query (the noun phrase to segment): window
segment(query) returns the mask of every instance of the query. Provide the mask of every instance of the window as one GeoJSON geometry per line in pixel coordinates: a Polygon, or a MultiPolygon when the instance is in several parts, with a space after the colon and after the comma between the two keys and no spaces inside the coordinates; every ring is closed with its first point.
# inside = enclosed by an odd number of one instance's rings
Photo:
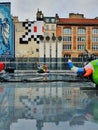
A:
{"type": "Polygon", "coordinates": [[[78,36],[77,41],[80,42],[85,42],[86,41],[86,37],[84,36],[85,37],[81,36],[78,36]]]}
{"type": "Polygon", "coordinates": [[[85,45],[80,44],[79,46],[78,44],[78,50],[85,50],[85,45]]]}
{"type": "Polygon", "coordinates": [[[63,36],[63,41],[67,42],[71,42],[72,41],[72,37],[70,36],[63,36]]]}
{"type": "Polygon", "coordinates": [[[63,34],[72,34],[72,29],[70,28],[64,28],[63,30],[63,34]]]}
{"type": "Polygon", "coordinates": [[[47,24],[49,21],[48,17],[46,20],[47,24]]]}
{"type": "Polygon", "coordinates": [[[49,25],[46,25],[46,30],[49,30],[49,25]]]}
{"type": "Polygon", "coordinates": [[[55,20],[53,17],[51,20],[52,23],[56,21],[55,20]]]}
{"type": "Polygon", "coordinates": [[[94,28],[93,30],[92,28],[92,34],[98,34],[98,28],[94,28]]]}
{"type": "Polygon", "coordinates": [[[53,24],[51,27],[52,30],[55,30],[55,26],[53,24]]]}
{"type": "Polygon", "coordinates": [[[66,50],[71,50],[72,45],[70,44],[65,44],[67,45],[63,45],[63,49],[66,50]]]}
{"type": "Polygon", "coordinates": [[[86,29],[84,28],[78,28],[78,34],[86,34],[86,29]]]}
{"type": "Polygon", "coordinates": [[[92,50],[98,50],[98,45],[92,45],[92,50]]]}
{"type": "Polygon", "coordinates": [[[39,52],[39,49],[36,49],[36,52],[39,52]]]}
{"type": "Polygon", "coordinates": [[[98,42],[98,37],[92,37],[92,42],[98,42]]]}

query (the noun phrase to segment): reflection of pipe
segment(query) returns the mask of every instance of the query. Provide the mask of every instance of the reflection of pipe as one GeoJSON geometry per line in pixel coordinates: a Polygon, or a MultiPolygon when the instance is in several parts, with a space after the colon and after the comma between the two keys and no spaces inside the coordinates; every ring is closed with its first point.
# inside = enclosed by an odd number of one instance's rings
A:
{"type": "Polygon", "coordinates": [[[41,130],[43,126],[44,123],[43,120],[36,120],[36,124],[37,130],[41,130]]]}

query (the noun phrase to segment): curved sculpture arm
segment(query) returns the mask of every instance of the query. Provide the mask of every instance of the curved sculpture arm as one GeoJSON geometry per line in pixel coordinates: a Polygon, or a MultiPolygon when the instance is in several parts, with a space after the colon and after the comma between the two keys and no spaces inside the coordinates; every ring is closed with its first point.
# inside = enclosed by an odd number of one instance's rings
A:
{"type": "Polygon", "coordinates": [[[75,73],[80,74],[81,74],[81,75],[85,73],[85,69],[84,68],[80,68],[75,66],[69,58],[68,63],[69,68],[75,73]]]}

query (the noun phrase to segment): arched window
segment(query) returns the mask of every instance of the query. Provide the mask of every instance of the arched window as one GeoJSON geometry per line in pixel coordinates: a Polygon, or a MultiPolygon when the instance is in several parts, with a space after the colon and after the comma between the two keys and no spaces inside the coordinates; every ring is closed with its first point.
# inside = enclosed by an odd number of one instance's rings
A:
{"type": "Polygon", "coordinates": [[[98,28],[93,28],[92,30],[92,34],[98,34],[98,28]]]}
{"type": "Polygon", "coordinates": [[[64,28],[63,31],[64,36],[66,34],[72,34],[72,29],[70,28],[64,28]]]}
{"type": "Polygon", "coordinates": [[[86,34],[86,29],[84,28],[78,28],[78,34],[86,34]]]}

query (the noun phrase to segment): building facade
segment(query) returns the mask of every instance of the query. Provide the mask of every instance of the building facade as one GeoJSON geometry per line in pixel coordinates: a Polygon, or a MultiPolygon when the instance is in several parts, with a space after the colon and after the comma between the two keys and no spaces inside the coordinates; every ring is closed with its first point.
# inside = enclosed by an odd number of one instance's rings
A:
{"type": "Polygon", "coordinates": [[[93,54],[97,56],[98,56],[98,17],[92,19],[86,18],[85,19],[84,14],[78,14],[71,13],[69,14],[69,18],[60,18],[57,13],[54,17],[46,17],[38,8],[36,15],[36,21],[29,21],[28,19],[24,21],[20,21],[19,22],[18,17],[11,16],[10,9],[11,4],[10,2],[0,3],[1,10],[0,11],[0,33],[1,31],[0,40],[0,58],[4,57],[5,58],[16,58],[20,57],[25,58],[39,58],[39,61],[43,61],[52,62],[52,61],[56,62],[60,61],[61,58],[71,57],[72,58],[78,58],[88,54],[93,54]]]}
{"type": "Polygon", "coordinates": [[[53,17],[45,17],[42,12],[38,10],[36,14],[36,21],[32,21],[26,20],[25,22],[21,22],[17,20],[15,22],[15,18],[14,16],[15,28],[15,57],[36,57],[41,59],[41,58],[45,59],[46,57],[46,61],[53,60],[56,58],[66,58],[64,57],[78,58],[84,55],[84,54],[87,55],[87,53],[92,54],[98,55],[98,18],[91,19],[85,18],[83,14],[77,14],[71,13],[69,14],[69,18],[59,18],[59,16],[57,14],[53,17]]]}
{"type": "Polygon", "coordinates": [[[39,57],[39,51],[40,47],[39,45],[40,41],[40,37],[44,35],[44,25],[43,21],[39,20],[40,21],[32,21],[26,20],[28,21],[22,22],[18,21],[18,19],[13,21],[15,21],[15,57],[39,57]]]}
{"type": "Polygon", "coordinates": [[[92,53],[96,55],[98,55],[98,18],[92,19],[85,18],[83,14],[78,14],[70,13],[69,16],[69,18],[59,18],[59,22],[57,24],[57,36],[61,36],[63,40],[62,41],[62,47],[63,45],[62,52],[62,57],[76,57],[76,58],[80,57],[86,53],[87,55],[87,53],[91,54],[92,53]]]}

